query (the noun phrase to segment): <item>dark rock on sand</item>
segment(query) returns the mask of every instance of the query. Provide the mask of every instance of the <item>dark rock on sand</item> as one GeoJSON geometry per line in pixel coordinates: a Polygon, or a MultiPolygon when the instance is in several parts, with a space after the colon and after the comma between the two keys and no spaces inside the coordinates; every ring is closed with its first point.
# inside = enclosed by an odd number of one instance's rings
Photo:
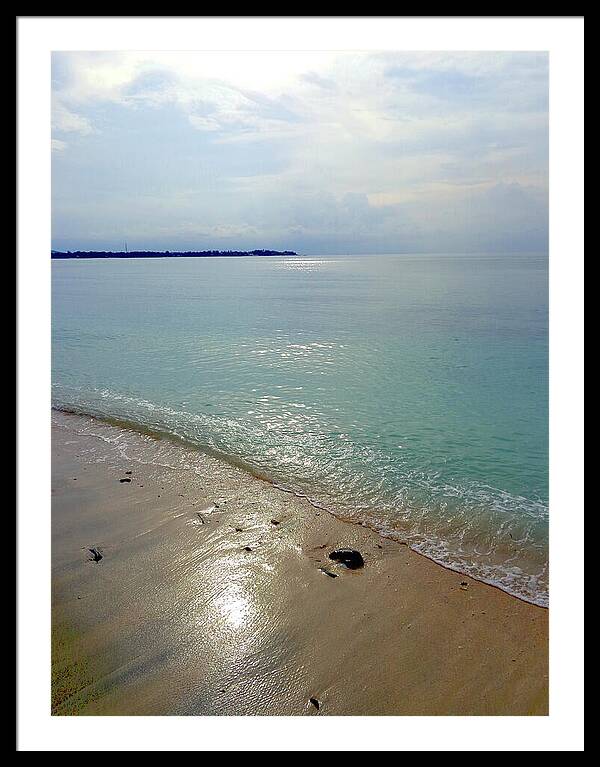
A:
{"type": "Polygon", "coordinates": [[[244,546],[244,551],[249,552],[253,551],[252,550],[252,548],[248,546],[246,546],[245,548],[244,546]]]}
{"type": "Polygon", "coordinates": [[[91,556],[90,557],[90,561],[91,561],[98,563],[101,559],[102,561],[103,556],[99,549],[95,548],[89,548],[88,550],[91,556]]]}
{"type": "Polygon", "coordinates": [[[132,471],[126,471],[125,474],[127,475],[131,475],[132,473],[132,471]]]}
{"type": "Polygon", "coordinates": [[[277,520],[273,519],[271,520],[271,524],[275,525],[279,525],[281,523],[277,520]]]}
{"type": "Polygon", "coordinates": [[[358,569],[364,567],[364,560],[360,552],[350,549],[338,549],[333,551],[329,554],[329,558],[343,564],[350,569],[358,569]]]}
{"type": "Polygon", "coordinates": [[[309,700],[310,704],[316,708],[317,710],[317,712],[320,708],[321,703],[320,702],[318,699],[311,697],[309,700]]]}
{"type": "Polygon", "coordinates": [[[131,481],[132,480],[128,477],[124,478],[119,479],[120,483],[130,483],[131,481]]]}

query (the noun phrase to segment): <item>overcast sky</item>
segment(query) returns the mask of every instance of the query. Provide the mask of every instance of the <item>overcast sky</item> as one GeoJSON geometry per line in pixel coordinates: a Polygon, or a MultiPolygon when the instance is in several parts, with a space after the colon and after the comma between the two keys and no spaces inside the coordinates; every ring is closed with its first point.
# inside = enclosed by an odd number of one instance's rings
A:
{"type": "Polygon", "coordinates": [[[53,98],[53,248],[58,249],[122,249],[126,240],[130,249],[292,249],[306,254],[546,250],[548,239],[548,61],[544,53],[60,53],[53,54],[52,80],[53,98]]]}

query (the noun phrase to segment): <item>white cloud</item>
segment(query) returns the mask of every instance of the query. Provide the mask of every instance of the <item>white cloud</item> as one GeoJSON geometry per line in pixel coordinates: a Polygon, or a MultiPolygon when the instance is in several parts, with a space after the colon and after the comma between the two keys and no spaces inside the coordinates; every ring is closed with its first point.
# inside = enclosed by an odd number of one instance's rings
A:
{"type": "Polygon", "coordinates": [[[55,98],[52,104],[52,127],[54,131],[61,133],[69,133],[74,132],[83,135],[87,135],[93,132],[93,128],[89,119],[68,109],[60,100],[55,98]]]}

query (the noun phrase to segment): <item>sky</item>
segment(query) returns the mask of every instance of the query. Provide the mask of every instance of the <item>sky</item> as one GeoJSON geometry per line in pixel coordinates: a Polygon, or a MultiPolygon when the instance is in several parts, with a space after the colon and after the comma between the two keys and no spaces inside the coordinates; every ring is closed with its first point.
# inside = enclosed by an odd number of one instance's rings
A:
{"type": "Polygon", "coordinates": [[[307,254],[491,252],[544,251],[548,245],[548,57],[544,52],[464,52],[299,53],[295,52],[54,52],[52,60],[52,248],[59,250],[122,250],[126,241],[129,250],[288,249],[307,254]]]}

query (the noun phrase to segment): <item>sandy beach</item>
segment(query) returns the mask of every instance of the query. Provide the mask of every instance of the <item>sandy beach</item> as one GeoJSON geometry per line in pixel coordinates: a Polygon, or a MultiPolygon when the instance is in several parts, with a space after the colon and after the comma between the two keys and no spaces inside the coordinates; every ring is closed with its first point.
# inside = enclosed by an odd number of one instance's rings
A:
{"type": "Polygon", "coordinates": [[[548,611],[437,565],[400,544],[363,527],[347,523],[297,497],[216,458],[181,445],[130,432],[124,441],[122,429],[86,417],[52,412],[52,712],[57,715],[539,715],[548,714],[548,611]],[[366,566],[353,572],[330,560],[328,554],[338,546],[360,550],[366,566]]]}

